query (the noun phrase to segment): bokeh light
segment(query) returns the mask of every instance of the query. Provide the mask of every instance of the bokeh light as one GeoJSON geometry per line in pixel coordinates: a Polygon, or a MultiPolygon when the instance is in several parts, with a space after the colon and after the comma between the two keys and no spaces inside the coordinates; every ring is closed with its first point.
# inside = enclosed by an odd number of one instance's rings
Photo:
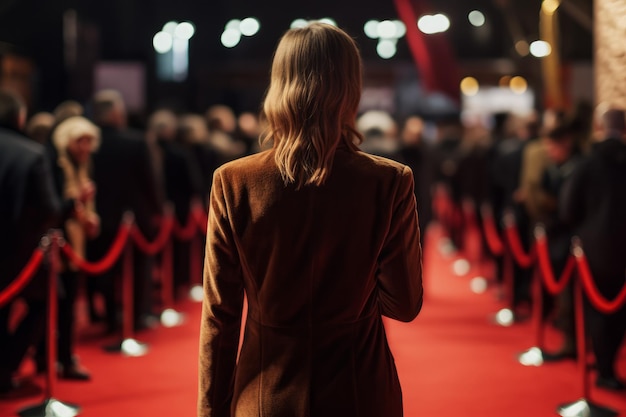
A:
{"type": "Polygon", "coordinates": [[[249,17],[242,20],[239,26],[239,29],[242,35],[247,36],[252,36],[259,32],[260,26],[260,22],[255,18],[249,17]]]}
{"type": "Polygon", "coordinates": [[[240,31],[233,29],[226,29],[221,36],[221,41],[223,45],[228,48],[234,47],[240,42],[241,36],[240,31]]]}
{"type": "Polygon", "coordinates": [[[476,78],[472,77],[467,77],[463,78],[460,84],[460,88],[462,93],[467,96],[472,96],[477,94],[479,90],[479,84],[476,78]]]}
{"type": "Polygon", "coordinates": [[[393,57],[397,51],[396,44],[393,40],[387,39],[381,39],[378,43],[377,48],[377,52],[380,57],[384,59],[388,59],[393,57]]]}
{"type": "Polygon", "coordinates": [[[172,49],[173,45],[173,36],[169,33],[162,31],[155,34],[153,38],[153,46],[156,52],[160,54],[163,54],[168,52],[172,49]]]}
{"type": "Polygon", "coordinates": [[[539,58],[549,56],[552,50],[551,46],[547,41],[538,40],[531,43],[529,50],[532,55],[539,58]]]}
{"type": "Polygon", "coordinates": [[[525,78],[520,76],[514,76],[516,77],[512,77],[510,81],[509,86],[512,92],[516,94],[522,94],[526,92],[528,88],[528,84],[525,78]]]}
{"type": "Polygon", "coordinates": [[[472,10],[468,15],[468,19],[470,23],[471,24],[476,27],[480,27],[484,25],[486,21],[485,17],[483,13],[477,10],[472,10]]]}

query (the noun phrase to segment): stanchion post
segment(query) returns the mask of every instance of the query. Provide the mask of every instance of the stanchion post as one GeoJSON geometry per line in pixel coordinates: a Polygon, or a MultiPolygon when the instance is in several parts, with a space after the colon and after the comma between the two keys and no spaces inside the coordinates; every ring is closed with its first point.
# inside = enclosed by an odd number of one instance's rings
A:
{"type": "Polygon", "coordinates": [[[164,327],[176,327],[180,325],[184,322],[184,315],[174,309],[174,294],[175,288],[174,284],[173,263],[173,243],[171,239],[165,246],[162,254],[160,275],[161,277],[161,297],[163,308],[160,319],[161,323],[164,327]]]}
{"type": "Polygon", "coordinates": [[[191,254],[190,259],[190,266],[192,285],[190,292],[190,298],[196,302],[201,302],[203,297],[203,285],[202,287],[203,276],[201,254],[202,254],[201,239],[200,235],[196,234],[192,240],[190,250],[191,254]]]}
{"type": "Polygon", "coordinates": [[[133,338],[134,334],[133,324],[134,322],[134,280],[133,278],[134,270],[133,247],[127,242],[123,256],[122,283],[122,313],[123,317],[122,328],[122,336],[123,340],[128,340],[133,338]]]}
{"type": "Polygon", "coordinates": [[[57,334],[58,312],[58,284],[59,262],[59,244],[61,239],[60,232],[53,230],[50,234],[42,239],[42,246],[47,246],[48,252],[48,288],[47,301],[46,344],[46,362],[47,366],[46,377],[45,397],[42,403],[22,409],[17,414],[22,417],[73,417],[79,414],[80,410],[79,405],[62,402],[54,398],[54,394],[57,380],[57,334]]]}
{"type": "MultiPolygon", "coordinates": [[[[121,353],[126,356],[138,357],[146,354],[149,346],[134,339],[134,269],[133,248],[130,238],[125,244],[122,262],[122,342],[109,346],[105,346],[106,351],[114,353],[121,353]]],[[[128,213],[125,216],[125,222],[129,228],[132,221],[132,214],[128,213]]]]}
{"type": "MultiPolygon", "coordinates": [[[[589,369],[587,361],[587,336],[585,331],[583,289],[579,274],[573,283],[576,330],[578,358],[578,364],[581,377],[581,385],[582,397],[576,401],[558,406],[557,413],[563,417],[615,417],[619,414],[613,410],[603,406],[593,403],[590,398],[589,369]]],[[[573,244],[573,252],[576,257],[584,256],[579,241],[575,238],[573,244]]]]}
{"type": "Polygon", "coordinates": [[[532,285],[533,301],[533,316],[535,336],[535,345],[518,355],[518,359],[519,363],[525,366],[541,366],[544,362],[543,352],[542,347],[544,343],[544,331],[543,308],[543,295],[542,288],[540,267],[536,266],[534,269],[532,285]]]}

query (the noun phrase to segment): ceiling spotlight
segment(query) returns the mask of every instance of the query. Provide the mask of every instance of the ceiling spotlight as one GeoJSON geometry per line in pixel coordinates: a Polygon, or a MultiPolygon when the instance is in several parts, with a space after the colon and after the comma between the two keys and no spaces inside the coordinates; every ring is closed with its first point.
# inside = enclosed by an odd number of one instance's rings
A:
{"type": "Polygon", "coordinates": [[[432,34],[444,32],[448,30],[450,26],[450,22],[447,16],[440,14],[434,15],[425,15],[420,18],[417,23],[418,27],[423,33],[428,34],[432,34]]]}
{"type": "Polygon", "coordinates": [[[195,28],[193,24],[189,22],[182,22],[177,25],[174,31],[174,35],[178,38],[186,40],[188,40],[192,38],[195,32],[195,28]]]}
{"type": "Polygon", "coordinates": [[[395,55],[397,51],[396,44],[393,40],[385,39],[381,39],[377,46],[377,52],[380,57],[384,59],[390,59],[395,55]]]}
{"type": "Polygon", "coordinates": [[[308,21],[304,19],[297,19],[293,21],[290,26],[291,29],[303,28],[307,26],[308,25],[308,21]]]}
{"type": "Polygon", "coordinates": [[[532,55],[539,58],[549,56],[552,50],[551,46],[547,41],[538,40],[531,43],[529,50],[532,55]]]}
{"type": "Polygon", "coordinates": [[[163,54],[168,52],[172,49],[173,45],[173,39],[172,34],[162,31],[155,34],[153,38],[153,46],[156,52],[160,54],[163,54]]]}
{"type": "Polygon", "coordinates": [[[379,22],[376,20],[370,20],[365,23],[364,27],[364,31],[367,37],[371,38],[372,39],[377,39],[379,35],[378,34],[378,28],[379,22]]]}
{"type": "Polygon", "coordinates": [[[245,36],[253,36],[259,31],[260,27],[260,23],[257,19],[250,17],[243,19],[240,23],[239,28],[241,33],[245,36]]]}
{"type": "Polygon", "coordinates": [[[477,10],[472,10],[468,15],[468,19],[471,24],[476,27],[480,27],[484,25],[486,20],[484,14],[481,12],[477,10]]]}
{"type": "Polygon", "coordinates": [[[379,38],[386,39],[396,38],[396,25],[392,21],[388,20],[384,20],[377,25],[377,33],[379,38]]]}
{"type": "Polygon", "coordinates": [[[223,45],[228,48],[232,48],[238,44],[241,38],[241,34],[239,30],[231,29],[226,29],[221,36],[221,41],[223,45]]]}

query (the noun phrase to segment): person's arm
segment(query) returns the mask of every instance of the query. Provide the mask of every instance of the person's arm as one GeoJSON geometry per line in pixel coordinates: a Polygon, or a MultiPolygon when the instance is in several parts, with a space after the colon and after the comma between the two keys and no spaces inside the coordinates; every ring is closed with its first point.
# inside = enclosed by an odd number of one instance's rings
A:
{"type": "Polygon", "coordinates": [[[228,216],[224,194],[222,178],[218,170],[214,177],[210,200],[204,275],[204,294],[200,332],[198,417],[230,417],[230,407],[233,393],[234,379],[243,305],[243,280],[240,262],[228,216]]]}
{"type": "Polygon", "coordinates": [[[414,193],[413,176],[409,168],[405,167],[400,177],[393,203],[393,210],[390,227],[379,257],[378,280],[378,296],[382,314],[394,319],[407,322],[413,320],[421,310],[423,299],[422,272],[422,253],[420,243],[420,233],[414,193]]]}

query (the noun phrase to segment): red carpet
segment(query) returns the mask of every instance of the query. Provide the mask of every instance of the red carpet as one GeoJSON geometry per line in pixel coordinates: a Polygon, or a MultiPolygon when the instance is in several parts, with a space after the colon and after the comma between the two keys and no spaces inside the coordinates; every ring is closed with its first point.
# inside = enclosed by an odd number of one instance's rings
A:
{"type": "MultiPolygon", "coordinates": [[[[469,290],[469,278],[486,269],[474,266],[466,277],[453,276],[450,265],[454,257],[445,260],[436,249],[440,231],[436,227],[431,229],[425,260],[426,299],[422,313],[413,323],[405,324],[387,321],[387,329],[403,385],[406,417],[533,417],[554,416],[557,405],[577,399],[581,396],[579,374],[573,361],[536,367],[523,367],[516,362],[516,354],[532,345],[533,335],[530,322],[503,328],[492,323],[490,317],[502,306],[495,299],[493,289],[477,296],[469,290]]],[[[106,341],[83,330],[78,352],[82,361],[93,373],[93,382],[85,383],[60,381],[55,396],[59,399],[81,405],[84,416],[101,417],[122,416],[192,417],[195,411],[197,370],[197,341],[200,304],[187,303],[178,307],[187,313],[187,322],[179,328],[162,328],[138,334],[137,338],[150,344],[151,349],[147,357],[129,358],[104,353],[100,348],[106,341]]],[[[626,395],[614,394],[592,388],[592,400],[626,415],[626,395]]],[[[20,407],[41,401],[41,394],[12,400],[0,400],[0,417],[14,416],[20,407]]],[[[620,376],[626,379],[626,349],[620,357],[620,376]]],[[[24,369],[24,374],[33,373],[28,363],[24,369]]],[[[39,376],[34,381],[41,386],[44,380],[39,376]]],[[[550,335],[549,339],[554,343],[557,337],[550,335]]]]}

